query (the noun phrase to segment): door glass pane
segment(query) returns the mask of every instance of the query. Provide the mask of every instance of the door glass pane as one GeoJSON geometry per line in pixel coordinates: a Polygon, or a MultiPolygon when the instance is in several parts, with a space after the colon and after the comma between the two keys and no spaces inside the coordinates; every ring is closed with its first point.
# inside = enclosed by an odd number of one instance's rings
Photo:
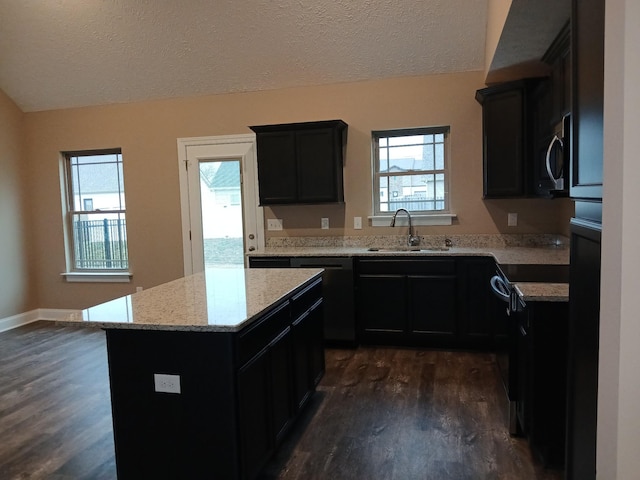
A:
{"type": "Polygon", "coordinates": [[[244,262],[242,203],[239,160],[223,160],[219,161],[199,161],[203,236],[205,267],[242,266],[244,262]]]}

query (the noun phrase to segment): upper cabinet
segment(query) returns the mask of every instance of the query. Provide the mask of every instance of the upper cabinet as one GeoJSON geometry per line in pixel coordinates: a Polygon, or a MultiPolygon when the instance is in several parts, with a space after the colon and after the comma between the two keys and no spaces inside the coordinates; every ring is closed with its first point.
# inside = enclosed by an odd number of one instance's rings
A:
{"type": "Polygon", "coordinates": [[[343,185],[343,173],[344,151],[346,146],[347,124],[341,120],[324,121],[258,126],[249,127],[256,133],[257,143],[258,173],[260,205],[310,204],[317,203],[340,203],[344,202],[343,185]]]}
{"type": "Polygon", "coordinates": [[[477,91],[476,98],[483,106],[483,147],[484,198],[540,197],[568,196],[568,185],[565,180],[568,176],[570,147],[571,79],[570,26],[567,22],[541,59],[547,67],[547,76],[498,84],[477,91]]]}
{"type": "Polygon", "coordinates": [[[483,194],[485,198],[506,198],[527,196],[530,192],[528,169],[532,147],[532,118],[529,103],[529,99],[536,81],[515,81],[481,89],[476,92],[476,100],[483,106],[483,194]]]}
{"type": "Polygon", "coordinates": [[[572,159],[570,177],[570,194],[573,199],[602,200],[603,162],[603,96],[604,74],[604,28],[605,2],[601,0],[574,0],[572,4],[572,17],[573,21],[571,41],[572,70],[572,159]]]}

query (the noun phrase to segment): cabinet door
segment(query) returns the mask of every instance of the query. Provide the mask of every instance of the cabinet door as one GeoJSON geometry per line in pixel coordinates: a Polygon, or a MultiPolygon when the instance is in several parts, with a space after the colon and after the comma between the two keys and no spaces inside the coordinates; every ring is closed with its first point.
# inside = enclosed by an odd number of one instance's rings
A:
{"type": "Polygon", "coordinates": [[[570,184],[570,196],[574,198],[602,199],[603,163],[603,96],[604,74],[604,36],[605,0],[572,0],[572,84],[573,88],[572,117],[572,142],[570,184]]]}
{"type": "Polygon", "coordinates": [[[238,383],[239,435],[241,442],[242,476],[245,479],[255,478],[269,456],[273,447],[273,439],[270,426],[270,407],[268,399],[269,381],[268,355],[264,353],[257,356],[240,370],[238,374],[238,383]]]}
{"type": "Polygon", "coordinates": [[[297,177],[298,183],[298,200],[302,203],[334,202],[343,201],[338,192],[342,193],[342,166],[338,156],[341,149],[337,142],[337,132],[332,127],[312,130],[303,130],[296,132],[297,177]]]}
{"type": "Polygon", "coordinates": [[[311,360],[310,361],[310,379],[312,384],[312,388],[315,388],[323,377],[325,371],[324,336],[324,302],[320,302],[314,309],[309,312],[308,320],[311,324],[309,329],[310,335],[309,347],[311,360]]]}
{"type": "Polygon", "coordinates": [[[269,398],[271,405],[271,415],[276,444],[280,441],[294,417],[294,407],[292,399],[293,376],[291,358],[291,338],[290,329],[286,329],[269,347],[268,352],[268,364],[270,383],[270,393],[269,398]]]}
{"type": "MultiPolygon", "coordinates": [[[[489,347],[496,345],[495,336],[499,329],[504,329],[504,325],[497,325],[498,321],[493,314],[493,305],[490,287],[490,280],[495,272],[495,261],[481,258],[475,259],[459,259],[458,266],[459,285],[458,290],[458,300],[461,307],[459,314],[460,334],[460,340],[463,345],[489,347]]],[[[504,312],[504,302],[501,308],[504,312]]]]}
{"type": "Polygon", "coordinates": [[[569,328],[569,347],[567,401],[567,439],[566,476],[567,480],[588,480],[596,478],[596,448],[600,312],[601,243],[601,226],[584,223],[574,219],[571,224],[571,236],[569,328]]]}
{"type": "MultiPolygon", "coordinates": [[[[409,321],[408,330],[411,336],[428,338],[429,345],[436,345],[441,342],[448,345],[453,345],[456,335],[457,326],[456,311],[456,276],[428,276],[412,275],[407,277],[408,293],[408,315],[409,321]]],[[[418,344],[422,342],[416,338],[418,344]]]]}
{"type": "Polygon", "coordinates": [[[358,322],[363,340],[370,339],[379,341],[384,338],[393,339],[402,336],[406,330],[407,309],[406,302],[406,275],[380,275],[368,274],[358,276],[358,322]]]}
{"type": "Polygon", "coordinates": [[[488,198],[521,196],[525,194],[524,181],[523,99],[523,93],[522,89],[517,88],[512,90],[493,94],[483,102],[484,156],[484,196],[488,198]]]}
{"type": "Polygon", "coordinates": [[[281,131],[279,132],[265,132],[257,134],[258,169],[260,205],[295,203],[297,196],[295,134],[291,131],[281,131]]]}

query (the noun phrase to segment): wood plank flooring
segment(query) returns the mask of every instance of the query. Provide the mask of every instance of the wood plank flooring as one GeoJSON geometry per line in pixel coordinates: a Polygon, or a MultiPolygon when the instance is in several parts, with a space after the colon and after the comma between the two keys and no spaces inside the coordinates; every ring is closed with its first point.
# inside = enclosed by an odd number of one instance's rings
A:
{"type": "MultiPolygon", "coordinates": [[[[307,410],[262,475],[262,480],[325,479],[448,479],[463,480],[470,479],[561,480],[562,472],[544,469],[535,463],[524,439],[510,437],[506,429],[505,407],[493,356],[486,353],[435,351],[405,349],[362,347],[354,350],[330,349],[326,353],[327,372],[307,410]]],[[[59,327],[46,322],[36,323],[0,334],[0,480],[41,479],[66,480],[116,478],[104,331],[87,328],[59,327]]]]}

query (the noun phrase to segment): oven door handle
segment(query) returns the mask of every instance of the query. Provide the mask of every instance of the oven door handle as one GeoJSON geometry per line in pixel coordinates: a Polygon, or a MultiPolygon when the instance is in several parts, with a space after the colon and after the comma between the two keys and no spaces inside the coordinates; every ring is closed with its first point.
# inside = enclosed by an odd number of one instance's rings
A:
{"type": "Polygon", "coordinates": [[[491,289],[495,296],[501,300],[505,302],[510,303],[511,297],[510,292],[510,288],[503,278],[498,275],[494,275],[490,280],[491,289]]]}

